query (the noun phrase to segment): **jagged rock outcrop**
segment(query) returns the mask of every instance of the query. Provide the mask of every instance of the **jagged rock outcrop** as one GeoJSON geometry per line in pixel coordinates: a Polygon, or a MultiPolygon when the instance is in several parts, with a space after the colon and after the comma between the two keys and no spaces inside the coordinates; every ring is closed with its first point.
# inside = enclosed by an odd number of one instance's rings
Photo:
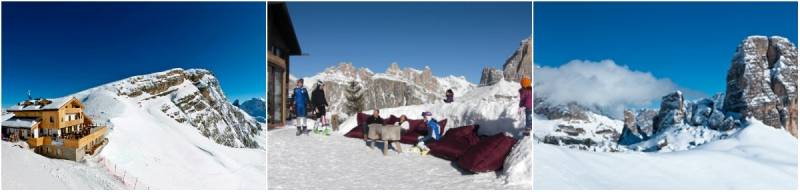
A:
{"type": "Polygon", "coordinates": [[[522,78],[526,77],[532,79],[532,67],[533,69],[532,60],[532,36],[530,36],[521,42],[519,47],[507,60],[503,65],[502,71],[496,68],[485,68],[483,69],[479,86],[493,85],[502,80],[513,82],[520,82],[522,78]]]}
{"type": "Polygon", "coordinates": [[[627,108],[624,112],[624,125],[623,129],[627,129],[633,134],[637,136],[641,137],[642,133],[639,131],[639,127],[635,118],[634,114],[628,109],[627,108]]]}
{"type": "Polygon", "coordinates": [[[785,38],[774,36],[770,38],[763,36],[751,36],[746,39],[738,46],[735,54],[731,61],[731,66],[728,71],[726,93],[724,107],[725,111],[740,113],[742,118],[753,117],[772,127],[783,128],[797,138],[797,124],[789,124],[789,119],[797,119],[797,105],[791,102],[797,98],[797,51],[795,46],[785,38]]]}
{"type": "Polygon", "coordinates": [[[254,138],[263,127],[254,119],[228,101],[219,85],[219,82],[210,71],[199,69],[184,70],[179,68],[166,71],[147,75],[136,76],[99,87],[101,89],[116,92],[118,96],[126,97],[139,102],[141,108],[142,103],[165,99],[169,101],[160,104],[160,109],[163,113],[181,123],[187,124],[198,129],[201,134],[218,143],[226,146],[235,147],[261,148],[265,146],[259,146],[254,138]]]}
{"type": "Polygon", "coordinates": [[[634,112],[637,112],[636,117],[635,117],[637,125],[640,130],[640,134],[641,133],[645,134],[643,135],[648,137],[654,134],[653,122],[652,120],[659,114],[659,110],[647,109],[642,109],[640,110],[634,112]]]}
{"type": "Polygon", "coordinates": [[[640,142],[647,139],[648,136],[642,131],[637,123],[636,117],[630,109],[626,109],[624,112],[624,125],[622,133],[618,138],[617,143],[623,145],[627,145],[640,142]]]}
{"type": "Polygon", "coordinates": [[[493,67],[489,68],[484,68],[481,75],[481,79],[479,85],[480,86],[490,86],[495,84],[504,79],[503,75],[503,71],[493,67]]]}
{"type": "Polygon", "coordinates": [[[554,105],[550,103],[545,101],[546,99],[545,97],[541,97],[534,93],[533,113],[537,114],[542,115],[546,117],[550,120],[560,119],[566,121],[578,120],[586,122],[591,122],[588,116],[583,108],[575,102],[571,102],[565,105],[554,105]]]}
{"type": "MultiPolygon", "coordinates": [[[[376,74],[365,68],[356,69],[351,63],[340,63],[338,67],[330,67],[312,77],[305,79],[305,87],[312,91],[314,87],[311,83],[321,79],[325,85],[326,98],[331,107],[331,111],[343,111],[347,88],[351,80],[357,81],[362,88],[365,100],[364,105],[366,109],[380,109],[401,106],[422,104],[439,102],[443,100],[447,89],[451,89],[456,93],[456,97],[461,96],[457,94],[476,88],[463,77],[457,77],[451,76],[443,78],[432,76],[432,69],[425,67],[422,71],[407,67],[401,70],[397,63],[392,63],[385,73],[376,74]]],[[[290,92],[297,84],[292,81],[292,86],[287,88],[290,92]]]]}
{"type": "Polygon", "coordinates": [[[520,43],[520,47],[508,58],[506,62],[503,66],[503,76],[506,81],[515,82],[519,82],[523,77],[531,78],[532,74],[532,35],[527,38],[520,43]]]}
{"type": "Polygon", "coordinates": [[[654,128],[653,132],[654,134],[666,128],[677,125],[682,125],[686,117],[686,110],[683,103],[683,97],[681,91],[677,91],[663,96],[658,116],[653,119],[653,124],[654,128]]]}

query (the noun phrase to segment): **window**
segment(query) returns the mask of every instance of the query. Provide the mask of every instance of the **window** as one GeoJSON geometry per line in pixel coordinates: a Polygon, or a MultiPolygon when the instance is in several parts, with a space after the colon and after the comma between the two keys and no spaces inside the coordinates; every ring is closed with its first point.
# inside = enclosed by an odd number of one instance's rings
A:
{"type": "Polygon", "coordinates": [[[56,154],[58,155],[62,155],[61,150],[62,149],[56,149],[56,154]]]}
{"type": "Polygon", "coordinates": [[[51,116],[50,118],[50,122],[54,122],[54,117],[51,116]]]}
{"type": "Polygon", "coordinates": [[[46,150],[48,154],[51,153],[51,148],[46,148],[46,150]]]}

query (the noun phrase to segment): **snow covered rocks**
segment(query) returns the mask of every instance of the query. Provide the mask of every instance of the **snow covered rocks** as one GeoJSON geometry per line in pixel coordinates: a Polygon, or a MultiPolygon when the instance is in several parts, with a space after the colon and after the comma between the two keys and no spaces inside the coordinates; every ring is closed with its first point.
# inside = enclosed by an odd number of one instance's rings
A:
{"type": "Polygon", "coordinates": [[[683,96],[680,90],[672,93],[665,95],[662,100],[659,115],[655,117],[653,121],[654,131],[656,133],[662,130],[675,125],[682,125],[686,116],[686,110],[683,104],[683,96]]]}
{"type": "Polygon", "coordinates": [[[774,36],[769,38],[765,36],[750,36],[739,45],[734,56],[731,61],[731,66],[728,71],[727,78],[726,96],[724,102],[724,110],[731,112],[740,113],[742,118],[753,117],[772,127],[785,129],[797,138],[797,123],[786,123],[797,118],[797,51],[795,45],[790,42],[786,38],[774,36]]]}
{"type": "MultiPolygon", "coordinates": [[[[89,113],[120,113],[124,106],[134,106],[140,109],[154,111],[181,124],[188,125],[196,129],[205,137],[219,144],[230,147],[243,148],[265,148],[257,143],[257,135],[263,128],[259,122],[227,100],[218,80],[211,71],[200,69],[191,69],[185,70],[177,68],[150,74],[131,77],[73,94],[79,100],[85,100],[89,113]],[[115,96],[108,95],[109,92],[115,96]]],[[[100,119],[110,118],[112,117],[101,117],[100,119]]]]}
{"type": "Polygon", "coordinates": [[[488,68],[484,68],[481,74],[481,78],[480,81],[479,86],[488,86],[496,84],[498,82],[503,80],[503,71],[500,70],[494,67],[488,68]]]}
{"type": "Polygon", "coordinates": [[[263,98],[252,98],[248,100],[237,106],[238,107],[254,118],[258,121],[262,123],[266,123],[266,100],[263,98]]]}
{"type": "Polygon", "coordinates": [[[363,102],[365,109],[382,109],[403,106],[441,102],[445,97],[445,90],[452,89],[457,100],[465,93],[472,90],[476,87],[468,81],[463,76],[459,77],[452,76],[440,77],[433,76],[431,67],[426,67],[422,70],[406,67],[401,70],[397,63],[392,63],[385,73],[375,73],[366,68],[355,68],[352,63],[340,63],[337,67],[327,67],[324,71],[313,76],[303,78],[307,82],[323,81],[325,85],[326,97],[331,107],[331,111],[335,112],[344,111],[347,93],[346,91],[350,81],[357,81],[362,88],[364,98],[363,102]]]}
{"type": "Polygon", "coordinates": [[[642,131],[637,123],[634,115],[630,109],[626,109],[624,112],[624,124],[623,131],[619,138],[618,142],[619,144],[626,145],[640,142],[647,139],[647,135],[642,131]]]}

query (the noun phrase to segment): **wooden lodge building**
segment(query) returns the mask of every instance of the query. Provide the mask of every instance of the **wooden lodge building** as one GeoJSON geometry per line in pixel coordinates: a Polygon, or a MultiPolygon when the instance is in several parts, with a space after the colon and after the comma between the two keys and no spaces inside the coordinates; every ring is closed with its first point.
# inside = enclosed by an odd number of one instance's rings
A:
{"type": "Polygon", "coordinates": [[[80,161],[86,153],[90,153],[104,142],[106,129],[106,126],[99,126],[93,123],[92,120],[83,113],[84,105],[75,98],[71,98],[26,100],[11,107],[6,111],[14,113],[14,117],[2,122],[2,129],[3,137],[18,138],[21,140],[27,140],[28,148],[32,151],[47,157],[80,161]]]}
{"type": "Polygon", "coordinates": [[[289,88],[294,87],[294,85],[286,85],[289,80],[290,56],[302,54],[294,28],[285,2],[268,2],[268,22],[267,20],[268,28],[268,55],[268,77],[267,81],[268,85],[267,113],[268,117],[267,122],[268,128],[272,128],[285,125],[285,121],[287,116],[287,101],[289,88]]]}

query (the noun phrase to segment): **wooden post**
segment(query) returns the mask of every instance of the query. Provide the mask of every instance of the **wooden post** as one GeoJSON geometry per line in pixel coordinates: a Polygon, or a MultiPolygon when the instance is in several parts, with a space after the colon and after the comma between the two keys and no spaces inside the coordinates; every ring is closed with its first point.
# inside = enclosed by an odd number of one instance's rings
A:
{"type": "Polygon", "coordinates": [[[133,190],[137,189],[136,188],[137,183],[138,185],[138,177],[135,182],[135,184],[133,190]]]}
{"type": "Polygon", "coordinates": [[[398,153],[402,154],[402,151],[401,146],[399,141],[394,141],[396,145],[398,153]]]}
{"type": "Polygon", "coordinates": [[[124,179],[126,175],[126,171],[125,170],[122,178],[123,184],[125,184],[125,183],[124,179]]]}
{"type": "Polygon", "coordinates": [[[331,117],[332,130],[335,131],[339,131],[339,126],[338,115],[334,114],[331,117]]]}
{"type": "Polygon", "coordinates": [[[388,147],[389,143],[387,140],[382,141],[384,142],[383,153],[385,157],[387,154],[388,147]]]}

